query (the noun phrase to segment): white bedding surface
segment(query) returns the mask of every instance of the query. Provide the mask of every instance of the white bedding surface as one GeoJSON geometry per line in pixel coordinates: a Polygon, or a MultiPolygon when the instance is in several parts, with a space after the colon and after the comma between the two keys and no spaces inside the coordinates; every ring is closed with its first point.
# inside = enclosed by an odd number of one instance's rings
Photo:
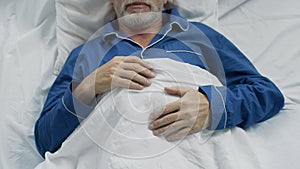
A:
{"type": "Polygon", "coordinates": [[[0,114],[0,169],[15,169],[22,168],[31,169],[42,160],[35,149],[33,138],[33,127],[35,119],[38,117],[47,89],[55,78],[52,74],[52,68],[54,64],[56,50],[55,21],[54,5],[52,1],[44,0],[35,1],[31,0],[21,1],[13,0],[0,1],[0,94],[0,105],[1,109],[0,114]]]}
{"type": "MultiPolygon", "coordinates": [[[[300,128],[299,122],[300,102],[300,81],[298,77],[300,58],[299,40],[300,34],[299,30],[300,22],[300,1],[296,0],[277,1],[269,0],[249,0],[230,10],[223,10],[224,14],[219,21],[220,30],[244,51],[262,73],[272,79],[280,88],[286,96],[286,107],[277,116],[263,123],[251,127],[247,131],[237,128],[218,134],[211,141],[209,147],[203,147],[203,158],[209,152],[209,156],[203,159],[203,165],[221,166],[232,169],[247,168],[279,169],[284,168],[297,169],[300,156],[299,132],[300,128]]],[[[42,161],[35,149],[33,138],[33,126],[52,82],[55,77],[52,73],[57,54],[55,14],[55,1],[45,0],[36,1],[32,0],[23,1],[11,0],[1,0],[0,5],[0,104],[1,109],[0,128],[0,168],[7,169],[32,169],[42,161]]],[[[227,0],[219,0],[222,4],[227,0]]]]}
{"type": "Polygon", "coordinates": [[[260,1],[258,0],[250,0],[219,20],[219,29],[237,45],[253,62],[260,72],[266,76],[271,78],[280,88],[287,98],[286,102],[300,103],[300,79],[298,78],[300,70],[299,64],[300,62],[300,50],[299,45],[300,41],[299,36],[300,38],[300,2],[296,0],[277,1],[269,0],[260,1]]]}

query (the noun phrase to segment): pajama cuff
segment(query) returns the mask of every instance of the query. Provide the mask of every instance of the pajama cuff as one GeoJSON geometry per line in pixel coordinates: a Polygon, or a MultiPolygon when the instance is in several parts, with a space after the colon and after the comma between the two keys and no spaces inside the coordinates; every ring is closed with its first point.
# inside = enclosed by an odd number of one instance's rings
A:
{"type": "Polygon", "coordinates": [[[62,98],[62,102],[65,109],[70,113],[77,117],[79,121],[80,122],[86,118],[92,111],[94,109],[95,105],[90,106],[82,102],[74,96],[71,90],[71,84],[69,87],[62,98]]]}
{"type": "Polygon", "coordinates": [[[208,99],[210,104],[211,118],[211,126],[207,129],[214,130],[220,130],[226,128],[227,119],[227,115],[225,106],[226,90],[219,90],[216,86],[210,85],[206,86],[200,86],[198,89],[198,91],[206,95],[208,99]]]}

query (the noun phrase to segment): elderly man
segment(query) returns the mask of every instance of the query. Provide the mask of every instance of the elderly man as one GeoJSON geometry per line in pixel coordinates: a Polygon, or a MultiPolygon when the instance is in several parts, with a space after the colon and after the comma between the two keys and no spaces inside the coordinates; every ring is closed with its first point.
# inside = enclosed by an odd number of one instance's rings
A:
{"type": "Polygon", "coordinates": [[[89,114],[95,106],[97,97],[116,88],[129,88],[135,90],[141,90],[151,85],[150,79],[155,77],[152,66],[143,59],[147,58],[166,57],[188,63],[206,69],[218,77],[224,86],[218,87],[210,85],[206,86],[201,86],[196,90],[182,86],[166,86],[164,89],[166,93],[180,96],[179,100],[168,104],[150,114],[151,121],[149,128],[155,136],[164,136],[169,141],[177,140],[188,134],[192,134],[205,129],[216,130],[238,126],[244,128],[272,117],[283,107],[284,100],[282,95],[275,85],[268,79],[260,75],[253,66],[235,46],[219,33],[200,23],[191,23],[181,18],[176,9],[163,10],[168,0],[110,0],[116,13],[117,20],[109,22],[100,36],[92,41],[73,50],[56,80],[52,86],[40,117],[36,123],[35,136],[37,147],[42,157],[46,151],[54,152],[60,147],[62,143],[89,114]],[[176,58],[169,56],[167,51],[175,51],[176,58]],[[154,52],[160,50],[159,54],[154,52]]]}

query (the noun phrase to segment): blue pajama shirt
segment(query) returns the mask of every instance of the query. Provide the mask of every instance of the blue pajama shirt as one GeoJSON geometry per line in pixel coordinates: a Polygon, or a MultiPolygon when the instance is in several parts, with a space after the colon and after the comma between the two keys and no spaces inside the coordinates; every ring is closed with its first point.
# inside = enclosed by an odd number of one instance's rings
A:
{"type": "Polygon", "coordinates": [[[46,151],[54,152],[60,147],[62,143],[89,114],[95,106],[96,102],[92,105],[87,105],[78,100],[72,93],[72,89],[76,87],[82,80],[97,68],[109,61],[116,56],[137,56],[144,59],[151,58],[168,58],[198,66],[207,70],[219,78],[224,86],[218,87],[212,85],[200,86],[198,90],[203,93],[208,97],[212,114],[212,119],[211,130],[218,130],[237,126],[245,128],[251,125],[268,119],[275,115],[284,106],[284,97],[276,86],[267,78],[260,75],[250,61],[228,40],[222,35],[204,24],[193,22],[188,22],[179,15],[177,9],[171,9],[163,12],[163,27],[146,48],[144,48],[125,35],[117,31],[116,21],[112,21],[107,24],[102,31],[101,36],[91,40],[73,50],[67,60],[56,80],[51,88],[40,116],[35,125],[35,139],[37,148],[39,152],[43,157],[46,151]]]}

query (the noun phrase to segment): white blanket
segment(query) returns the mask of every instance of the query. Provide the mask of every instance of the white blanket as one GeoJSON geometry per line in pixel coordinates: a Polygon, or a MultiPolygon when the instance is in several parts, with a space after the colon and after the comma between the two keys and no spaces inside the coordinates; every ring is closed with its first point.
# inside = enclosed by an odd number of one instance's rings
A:
{"type": "MultiPolygon", "coordinates": [[[[174,142],[168,142],[162,137],[153,136],[152,132],[147,128],[149,114],[158,108],[166,104],[177,100],[179,97],[166,94],[163,89],[164,87],[179,86],[189,87],[197,90],[200,85],[221,85],[217,78],[205,70],[195,66],[169,59],[147,59],[153,66],[156,77],[151,80],[151,86],[139,91],[128,89],[116,89],[104,96],[87,120],[83,122],[79,129],[64,143],[61,149],[55,154],[47,153],[45,163],[48,167],[54,165],[50,168],[95,168],[96,165],[98,168],[115,169],[127,168],[134,169],[145,169],[162,168],[166,169],[183,168],[197,169],[201,167],[198,158],[202,156],[203,151],[199,146],[205,143],[212,132],[207,131],[188,136],[185,139],[174,142]]],[[[42,163],[38,168],[44,168],[42,163]]]]}

